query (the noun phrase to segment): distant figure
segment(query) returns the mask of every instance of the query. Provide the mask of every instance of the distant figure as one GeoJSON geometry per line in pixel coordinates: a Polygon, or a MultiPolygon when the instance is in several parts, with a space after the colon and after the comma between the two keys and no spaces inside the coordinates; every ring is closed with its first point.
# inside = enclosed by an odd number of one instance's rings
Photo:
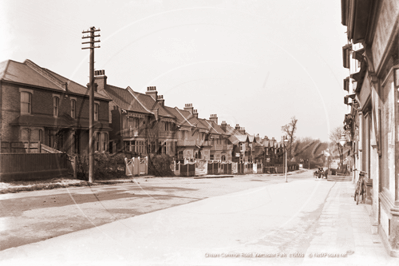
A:
{"type": "Polygon", "coordinates": [[[325,172],[324,170],[324,178],[327,179],[328,177],[328,171],[329,171],[327,168],[325,172]]]}
{"type": "Polygon", "coordinates": [[[319,168],[318,171],[318,177],[319,179],[323,177],[324,176],[324,172],[323,168],[319,168]]]}

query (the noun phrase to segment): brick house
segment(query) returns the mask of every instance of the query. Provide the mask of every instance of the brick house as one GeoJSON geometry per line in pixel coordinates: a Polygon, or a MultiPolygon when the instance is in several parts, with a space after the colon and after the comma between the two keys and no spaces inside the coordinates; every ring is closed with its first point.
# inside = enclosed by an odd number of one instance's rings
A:
{"type": "Polygon", "coordinates": [[[176,153],[176,140],[175,136],[176,126],[176,117],[168,111],[168,107],[164,106],[165,101],[162,96],[157,94],[156,87],[148,87],[145,94],[136,92],[129,87],[123,88],[107,84],[107,77],[104,70],[99,70],[95,72],[95,80],[99,92],[106,94],[112,100],[110,103],[110,113],[112,130],[110,134],[110,152],[127,151],[132,152],[133,155],[144,156],[150,154],[167,154],[173,157],[176,153]]]}
{"type": "MultiPolygon", "coordinates": [[[[22,63],[10,60],[0,63],[0,105],[1,153],[18,152],[40,152],[38,144],[43,144],[55,149],[71,154],[88,154],[89,125],[89,100],[87,88],[52,71],[41,67],[28,59],[22,63]],[[36,143],[35,149],[31,148],[31,143],[36,143]]],[[[95,150],[100,152],[107,151],[110,127],[109,126],[108,104],[110,100],[106,95],[95,92],[94,122],[95,134],[95,150]]]]}
{"type": "Polygon", "coordinates": [[[217,114],[211,114],[209,120],[205,120],[210,126],[209,136],[208,140],[209,140],[211,146],[211,150],[210,159],[212,160],[216,160],[232,162],[232,156],[233,146],[229,139],[230,135],[224,131],[220,125],[218,125],[218,119],[217,114]]]}
{"type": "Polygon", "coordinates": [[[209,160],[210,156],[210,149],[209,142],[205,140],[206,136],[208,132],[208,127],[198,120],[198,115],[197,111],[193,108],[192,104],[186,104],[184,110],[177,108],[178,107],[172,108],[168,107],[167,110],[176,117],[176,147],[176,155],[178,160],[189,159],[204,159],[209,160]]]}

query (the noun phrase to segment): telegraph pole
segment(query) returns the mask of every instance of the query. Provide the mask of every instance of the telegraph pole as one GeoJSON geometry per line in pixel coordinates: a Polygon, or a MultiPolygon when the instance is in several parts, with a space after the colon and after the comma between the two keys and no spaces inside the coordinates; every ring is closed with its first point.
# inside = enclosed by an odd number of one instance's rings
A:
{"type": "Polygon", "coordinates": [[[95,46],[95,43],[100,42],[100,40],[95,40],[96,37],[100,37],[100,35],[95,35],[95,32],[100,31],[100,29],[96,29],[93,25],[89,30],[81,32],[84,34],[90,34],[82,37],[84,39],[89,38],[91,40],[87,42],[82,42],[82,44],[90,44],[90,47],[84,47],[81,49],[90,49],[90,61],[89,66],[90,64],[89,71],[90,76],[89,87],[89,180],[88,180],[91,184],[94,180],[94,155],[93,146],[94,132],[93,128],[94,116],[94,48],[100,48],[100,46],[95,46]]]}

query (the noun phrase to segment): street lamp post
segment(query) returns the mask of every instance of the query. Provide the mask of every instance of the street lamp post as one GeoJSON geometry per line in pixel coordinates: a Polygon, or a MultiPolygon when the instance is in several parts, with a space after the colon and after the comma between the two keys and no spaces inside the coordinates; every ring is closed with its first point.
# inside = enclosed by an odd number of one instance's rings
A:
{"type": "Polygon", "coordinates": [[[287,173],[288,169],[287,164],[287,153],[286,144],[288,141],[288,140],[286,136],[283,137],[284,144],[285,160],[285,167],[284,165],[285,171],[285,182],[287,182],[287,173]]]}
{"type": "Polygon", "coordinates": [[[343,149],[346,142],[345,134],[343,132],[341,136],[341,137],[339,141],[340,142],[337,142],[339,154],[340,156],[340,168],[342,172],[343,170],[343,149]],[[341,146],[341,150],[340,148],[341,146]]]}

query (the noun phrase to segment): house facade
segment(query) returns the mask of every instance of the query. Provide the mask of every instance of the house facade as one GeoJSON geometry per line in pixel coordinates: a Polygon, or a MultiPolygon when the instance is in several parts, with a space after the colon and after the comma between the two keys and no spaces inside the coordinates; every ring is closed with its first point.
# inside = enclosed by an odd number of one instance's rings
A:
{"type": "MultiPolygon", "coordinates": [[[[71,154],[88,154],[89,130],[89,100],[87,88],[52,71],[41,67],[28,59],[22,63],[11,60],[7,61],[0,63],[0,103],[1,115],[0,119],[1,131],[1,153],[14,153],[41,152],[39,147],[43,144],[57,150],[71,154]]],[[[108,150],[109,130],[109,115],[108,104],[110,100],[106,95],[95,92],[94,121],[94,147],[97,152],[104,152],[108,150]]]]}
{"type": "Polygon", "coordinates": [[[184,109],[174,108],[174,113],[177,119],[177,127],[178,129],[176,133],[177,139],[177,159],[180,160],[188,159],[190,160],[201,159],[210,160],[210,142],[206,139],[209,132],[208,126],[201,122],[198,118],[198,112],[193,108],[192,104],[185,104],[184,109]]]}
{"type": "MultiPolygon", "coordinates": [[[[373,231],[379,232],[388,251],[393,256],[399,256],[399,133],[398,97],[399,79],[398,41],[399,35],[399,2],[394,0],[385,0],[375,1],[343,0],[341,8],[342,24],[347,27],[348,44],[343,48],[344,67],[350,68],[350,76],[344,83],[344,87],[349,93],[343,101],[351,106],[351,111],[345,117],[344,122],[348,144],[351,148],[356,169],[367,173],[368,196],[372,211],[373,231]],[[358,70],[351,67],[352,63],[359,66],[358,70]],[[352,55],[354,62],[347,55],[352,55]]],[[[358,177],[358,172],[354,176],[354,182],[358,177]]]]}
{"type": "Polygon", "coordinates": [[[165,106],[163,97],[157,94],[156,87],[148,87],[145,94],[136,92],[129,87],[123,88],[111,85],[107,83],[107,77],[104,70],[95,71],[95,81],[98,86],[98,91],[104,93],[111,99],[110,106],[111,124],[112,130],[110,134],[110,150],[112,153],[117,152],[130,152],[135,156],[145,156],[151,154],[166,154],[172,157],[176,155],[176,140],[175,136],[176,126],[176,119],[174,115],[169,112],[165,106]]]}

